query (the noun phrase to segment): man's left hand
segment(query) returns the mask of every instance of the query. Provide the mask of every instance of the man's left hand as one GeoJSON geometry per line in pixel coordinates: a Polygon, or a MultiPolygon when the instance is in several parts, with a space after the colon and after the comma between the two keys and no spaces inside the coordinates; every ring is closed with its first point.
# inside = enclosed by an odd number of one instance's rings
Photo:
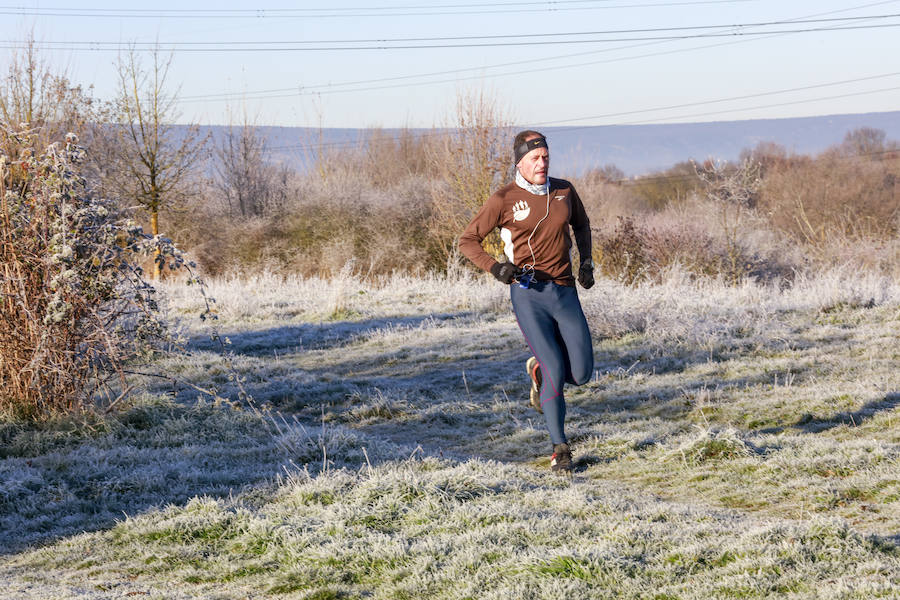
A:
{"type": "Polygon", "coordinates": [[[579,269],[578,281],[584,289],[589,289],[594,285],[593,266],[592,261],[588,260],[582,262],[579,269]]]}

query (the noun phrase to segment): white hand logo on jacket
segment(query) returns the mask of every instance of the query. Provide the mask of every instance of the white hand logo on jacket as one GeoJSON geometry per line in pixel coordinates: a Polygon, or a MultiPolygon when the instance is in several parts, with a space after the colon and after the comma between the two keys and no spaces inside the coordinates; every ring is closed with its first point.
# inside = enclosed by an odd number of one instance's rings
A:
{"type": "Polygon", "coordinates": [[[526,219],[530,213],[530,208],[524,200],[520,200],[520,201],[513,205],[513,215],[514,221],[520,221],[526,219]]]}

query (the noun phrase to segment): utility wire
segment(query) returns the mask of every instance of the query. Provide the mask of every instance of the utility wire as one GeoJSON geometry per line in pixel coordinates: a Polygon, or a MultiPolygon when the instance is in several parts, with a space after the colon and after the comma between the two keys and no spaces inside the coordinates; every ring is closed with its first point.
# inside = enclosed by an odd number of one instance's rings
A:
{"type": "MultiPolygon", "coordinates": [[[[613,113],[609,115],[598,115],[547,122],[548,125],[553,123],[579,121],[587,119],[601,118],[612,116],[645,112],[652,112],[662,110],[722,102],[733,100],[756,97],[775,94],[827,86],[892,76],[893,74],[885,74],[871,77],[861,78],[857,80],[849,80],[842,82],[835,82],[785,90],[781,90],[748,95],[686,104],[669,107],[663,107],[655,109],[646,109],[638,111],[629,111],[625,113],[613,113]]],[[[837,11],[832,11],[809,16],[812,17],[838,13],[885,4],[897,3],[894,0],[889,2],[879,2],[847,8],[837,11]]],[[[402,76],[393,78],[385,78],[384,80],[406,79],[410,78],[437,75],[448,73],[465,71],[461,69],[457,70],[440,72],[429,74],[402,76]]],[[[208,96],[192,96],[187,98],[198,100],[202,98],[215,97],[226,97],[238,94],[217,94],[208,96]]],[[[581,53],[567,55],[538,60],[557,60],[565,57],[596,53],[597,51],[581,53]]],[[[711,47],[754,40],[743,40],[734,42],[727,42],[705,46],[706,47],[711,47]]],[[[886,18],[892,15],[875,15],[871,17],[854,17],[854,19],[879,18],[886,18]]],[[[610,62],[608,61],[596,61],[593,63],[582,63],[578,65],[566,65],[552,68],[565,68],[569,66],[582,66],[586,64],[595,64],[598,62],[610,62]]],[[[894,88],[888,88],[885,90],[877,90],[857,93],[848,95],[859,95],[890,90],[894,88]]],[[[309,147],[307,146],[282,146],[284,147],[270,148],[270,150],[309,147]]],[[[812,20],[806,17],[801,18],[784,22],[786,23],[793,23],[812,20]]],[[[362,82],[349,82],[342,84],[329,84],[333,86],[342,85],[348,85],[379,80],[366,80],[362,82]]],[[[667,53],[676,52],[689,51],[699,48],[688,48],[669,52],[667,53]]],[[[769,34],[770,38],[787,32],[778,32],[776,33],[764,32],[769,34]]],[[[718,112],[733,112],[739,110],[752,110],[752,107],[747,109],[734,109],[718,112]]],[[[506,63],[482,68],[492,68],[498,66],[504,66],[515,63],[506,63]]],[[[625,57],[625,59],[638,58],[646,56],[652,56],[656,54],[645,55],[632,57],[625,57]]],[[[799,101],[794,103],[802,103],[816,101],[816,99],[805,101],[799,101]]],[[[566,129],[576,129],[589,126],[577,126],[566,129]]],[[[280,89],[271,91],[281,91],[294,88],[282,88],[280,89]]],[[[527,62],[532,63],[533,59],[526,61],[517,61],[517,63],[527,62]]],[[[826,28],[824,31],[834,30],[839,28],[826,28]]],[[[361,89],[345,90],[346,91],[362,91],[361,89]]],[[[342,145],[346,145],[346,143],[341,144],[329,144],[333,146],[342,145]]],[[[701,116],[716,113],[701,113],[701,116]]],[[[437,83],[439,82],[426,82],[426,84],[437,83]]],[[[298,95],[297,93],[290,94],[290,96],[298,95]]],[[[711,27],[725,27],[723,26],[708,26],[711,27]]],[[[530,73],[535,69],[529,69],[530,73]]],[[[686,116],[675,118],[687,118],[686,116]]],[[[654,122],[652,120],[642,122],[654,122]]],[[[379,88],[367,88],[370,89],[381,89],[379,88]]],[[[782,103],[781,105],[793,103],[782,103]]],[[[749,26],[753,24],[748,24],[744,26],[749,26]]],[[[382,86],[385,87],[394,87],[392,86],[382,86]]],[[[342,90],[334,90],[337,92],[342,90]]],[[[844,97],[845,95],[836,97],[844,97]]],[[[475,68],[468,70],[475,70],[475,68]]]]}
{"type": "MultiPolygon", "coordinates": [[[[486,70],[526,64],[530,65],[529,70],[494,74],[492,77],[497,77],[557,69],[570,68],[652,57],[664,54],[687,52],[777,37],[782,34],[773,34],[767,37],[721,42],[703,46],[642,54],[614,59],[608,59],[548,67],[534,68],[535,63],[607,53],[614,51],[667,43],[665,42],[649,42],[618,47],[564,54],[549,57],[529,59],[495,64],[425,73],[343,82],[246,92],[188,96],[182,97],[182,101],[195,102],[204,99],[272,99],[312,94],[348,93],[401,87],[429,85],[462,81],[457,78],[398,85],[387,85],[349,89],[337,89],[335,88],[375,83],[382,83],[457,74],[471,71],[482,72],[486,70]],[[273,93],[279,95],[267,95],[273,93]]],[[[876,2],[863,4],[799,17],[788,22],[850,12],[887,4],[897,4],[899,0],[883,0],[876,2]]],[[[469,80],[482,77],[469,76],[461,80],[469,80]]]]}
{"type": "Polygon", "coordinates": [[[635,2],[623,4],[608,4],[609,0],[586,0],[582,2],[566,2],[562,1],[487,3],[483,4],[361,7],[346,8],[242,9],[113,9],[75,8],[34,8],[10,6],[0,6],[0,14],[28,16],[151,19],[184,19],[191,18],[214,19],[284,19],[388,17],[416,16],[471,15],[507,13],[512,9],[526,8],[531,11],[552,12],[562,12],[596,10],[610,10],[630,8],[653,8],[742,3],[759,0],[688,0],[661,2],[635,2]]]}
{"type": "MultiPolygon", "coordinates": [[[[534,63],[546,62],[606,53],[614,51],[664,43],[659,41],[583,52],[569,53],[549,57],[537,58],[463,68],[424,73],[313,85],[299,85],[288,88],[180,96],[179,103],[192,103],[210,100],[227,101],[234,99],[246,100],[263,99],[274,99],[307,95],[318,95],[340,93],[349,93],[414,86],[430,85],[483,78],[483,75],[467,77],[461,80],[458,78],[419,82],[402,85],[386,85],[347,89],[337,89],[367,84],[404,81],[477,71],[482,73],[486,70],[526,64],[530,65],[529,71],[515,71],[496,74],[492,77],[498,77],[556,69],[571,68],[650,57],[666,54],[691,51],[739,43],[745,43],[767,38],[756,38],[717,43],[704,46],[637,55],[615,59],[592,61],[535,69],[534,63]]],[[[785,21],[793,23],[811,18],[843,13],[890,4],[896,4],[899,0],[882,0],[882,1],[857,5],[836,10],[812,14],[785,21]]],[[[770,34],[770,38],[782,34],[770,34]]]]}
{"type": "MultiPolygon", "coordinates": [[[[861,91],[829,96],[819,97],[811,99],[791,101],[741,108],[729,109],[696,113],[674,117],[667,117],[670,119],[682,119],[699,117],[703,117],[740,111],[759,110],[768,108],[772,108],[832,100],[900,90],[900,86],[861,91]]],[[[631,121],[616,123],[618,125],[632,125],[652,123],[656,122],[656,118],[647,120],[631,121]]]]}
{"type": "MultiPolygon", "coordinates": [[[[541,122],[537,125],[548,126],[563,123],[583,121],[655,112],[713,104],[756,98],[794,92],[849,84],[900,76],[900,72],[888,73],[858,78],[823,83],[750,94],[686,103],[671,105],[660,107],[602,114],[541,122]]],[[[620,125],[629,123],[616,123],[620,125]]],[[[703,113],[707,114],[717,114],[715,113],[703,113]]]]}
{"type": "MultiPolygon", "coordinates": [[[[798,87],[733,97],[662,107],[617,113],[611,113],[607,115],[597,115],[545,122],[536,124],[535,126],[551,125],[562,122],[582,121],[588,119],[607,118],[611,116],[623,116],[629,114],[652,112],[707,104],[711,104],[778,94],[859,82],[895,76],[899,73],[888,73],[866,77],[798,87]]],[[[742,40],[740,41],[719,43],[705,46],[664,52],[668,54],[689,51],[737,43],[745,43],[754,40],[742,40]]],[[[860,8],[864,8],[887,3],[894,2],[880,2],[809,16],[813,17],[839,13],[860,8]]],[[[565,68],[569,66],[580,66],[609,61],[593,61],[586,63],[582,63],[578,65],[569,65],[561,67],[548,67],[540,70],[547,70],[555,68],[565,68]]],[[[305,149],[310,146],[301,145],[299,146],[286,146],[269,148],[271,150],[297,148],[305,149]]],[[[863,95],[873,93],[880,93],[893,89],[891,88],[857,93],[852,95],[863,95]]],[[[583,125],[564,128],[568,130],[584,129],[598,125],[583,125]]],[[[664,53],[660,52],[629,57],[623,59],[634,59],[664,53]]],[[[737,108],[726,111],[719,111],[719,114],[726,112],[735,112],[745,110],[741,108],[737,108]]],[[[353,145],[359,142],[336,143],[341,146],[353,145]]],[[[643,121],[643,123],[654,122],[658,119],[643,121]]],[[[712,113],[700,113],[700,117],[712,113]]],[[[811,99],[807,102],[817,101],[817,99],[811,99]]],[[[774,37],[780,34],[774,34],[769,37],[774,37]]],[[[612,126],[620,123],[608,124],[612,126]]],[[[687,118],[683,116],[675,118],[687,118]]],[[[753,110],[751,106],[748,110],[753,110]]]]}
{"type": "MultiPolygon", "coordinates": [[[[422,5],[413,5],[405,4],[393,5],[319,8],[313,7],[270,8],[264,7],[245,9],[210,8],[186,9],[175,8],[171,9],[120,8],[112,9],[107,8],[35,7],[11,6],[0,6],[2,10],[20,10],[89,12],[94,13],[119,12],[129,14],[168,14],[181,15],[185,13],[214,14],[236,14],[254,17],[261,13],[269,13],[304,14],[320,12],[388,11],[400,10],[464,8],[487,8],[510,7],[521,8],[546,5],[556,7],[568,5],[609,4],[615,0],[515,0],[517,1],[444,4],[431,3],[422,5]]],[[[718,3],[744,2],[757,0],[718,0],[718,3]]]]}
{"type": "MultiPolygon", "coordinates": [[[[555,32],[544,32],[517,34],[476,35],[423,37],[343,39],[236,41],[197,42],[188,41],[180,42],[169,45],[158,42],[141,44],[154,48],[160,47],[164,48],[218,46],[246,46],[255,45],[263,47],[276,45],[337,44],[356,44],[373,43],[388,44],[404,42],[424,42],[478,40],[494,40],[552,38],[564,37],[674,32],[723,29],[735,29],[737,33],[745,33],[743,29],[753,27],[767,27],[771,26],[834,23],[844,23],[854,21],[874,21],[900,17],[900,13],[812,19],[791,19],[741,23],[664,27],[555,32]]],[[[120,41],[115,42],[92,41],[40,42],[42,46],[67,45],[99,47],[112,46],[118,49],[129,45],[120,41]]],[[[0,43],[23,43],[15,40],[0,40],[0,43]]]]}
{"type": "MultiPolygon", "coordinates": [[[[400,50],[442,49],[537,46],[656,41],[677,41],[699,39],[762,36],[770,35],[879,29],[900,27],[900,23],[883,23],[885,24],[849,25],[833,27],[816,27],[801,29],[779,29],[768,31],[737,31],[717,33],[704,33],[677,35],[649,36],[574,40],[538,40],[497,42],[410,44],[391,45],[387,42],[376,45],[339,46],[335,45],[304,47],[294,45],[277,47],[259,46],[245,46],[237,47],[233,44],[226,47],[217,42],[215,46],[204,47],[188,46],[184,43],[176,45],[145,44],[139,45],[129,45],[116,42],[60,42],[49,45],[45,43],[35,45],[40,48],[71,51],[120,51],[125,49],[149,50],[162,48],[174,52],[294,52],[400,50]]],[[[0,48],[9,49],[20,49],[24,47],[24,42],[0,42],[0,48]]],[[[900,15],[883,16],[869,17],[869,19],[896,18],[900,15]]],[[[305,42],[290,42],[290,44],[301,44],[305,42]]]]}
{"type": "MultiPolygon", "coordinates": [[[[560,121],[548,121],[532,123],[528,127],[539,127],[552,126],[557,123],[600,118],[607,116],[616,116],[641,112],[655,112],[689,106],[696,106],[793,92],[897,76],[900,72],[855,79],[825,83],[734,97],[647,109],[577,118],[560,121]]],[[[808,99],[771,104],[737,108],[670,117],[679,119],[725,113],[810,103],[829,100],[899,90],[899,86],[808,99]]],[[[307,150],[331,148],[348,148],[359,144],[361,140],[357,139],[352,141],[317,144],[293,144],[267,147],[268,152],[284,150],[307,150]]],[[[569,132],[597,127],[607,127],[646,124],[659,122],[657,118],[638,121],[572,126],[560,128],[561,131],[569,132]]],[[[416,137],[421,138],[444,135],[445,132],[423,133],[416,137]]],[[[402,136],[387,136],[384,140],[397,141],[402,136]]]]}

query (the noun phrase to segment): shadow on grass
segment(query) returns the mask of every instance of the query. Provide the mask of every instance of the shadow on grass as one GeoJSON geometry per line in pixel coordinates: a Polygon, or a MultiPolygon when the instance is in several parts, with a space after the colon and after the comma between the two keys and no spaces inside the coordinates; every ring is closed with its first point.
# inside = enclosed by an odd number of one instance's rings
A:
{"type": "MultiPolygon", "coordinates": [[[[287,325],[254,332],[223,332],[233,342],[226,348],[238,355],[261,358],[277,355],[288,358],[274,371],[267,361],[247,361],[246,390],[258,401],[295,414],[303,425],[345,426],[370,438],[402,446],[421,446],[425,453],[463,459],[477,457],[527,463],[547,454],[549,443],[543,418],[527,408],[528,380],[523,365],[530,354],[512,319],[491,323],[480,314],[457,313],[312,324],[287,325]],[[387,337],[393,345],[353,343],[399,329],[409,334],[387,337]],[[302,360],[307,352],[320,352],[321,361],[302,360]]],[[[179,395],[186,405],[168,414],[133,415],[121,446],[87,442],[29,458],[14,457],[0,461],[0,473],[7,485],[0,506],[0,537],[6,540],[0,553],[46,543],[77,532],[103,530],[127,513],[132,515],[168,504],[180,504],[197,495],[221,497],[270,480],[284,464],[253,425],[222,421],[213,413],[187,418],[183,412],[197,409],[179,395]]],[[[711,360],[707,353],[653,354],[637,344],[620,352],[598,352],[597,367],[614,376],[608,384],[600,383],[604,404],[591,398],[595,390],[588,386],[589,395],[572,394],[572,413],[581,429],[590,428],[592,420],[625,421],[635,416],[649,416],[677,422],[694,408],[689,397],[716,385],[751,385],[767,381],[766,373],[730,378],[723,373],[682,378],[678,385],[642,385],[639,392],[615,389],[616,376],[625,380],[639,372],[648,377],[686,371],[694,364],[711,360]]],[[[900,404],[900,395],[890,395],[876,406],[865,407],[846,420],[860,419],[900,404]]],[[[220,344],[198,335],[188,348],[220,352],[220,344]]],[[[580,471],[608,458],[592,455],[579,458],[580,471]]],[[[220,394],[237,399],[237,390],[226,382],[220,394]]]]}
{"type": "Polygon", "coordinates": [[[762,428],[757,431],[764,434],[779,434],[789,429],[798,429],[805,433],[815,434],[830,430],[840,426],[858,427],[882,412],[892,410],[900,405],[900,392],[893,392],[879,400],[870,402],[853,412],[844,411],[825,417],[818,417],[809,413],[805,413],[794,423],[790,425],[762,428]]]}
{"type": "MultiPolygon", "coordinates": [[[[297,353],[310,350],[319,350],[342,346],[362,337],[387,329],[398,328],[416,328],[427,322],[440,322],[471,317],[472,312],[458,312],[406,317],[401,316],[354,321],[338,321],[313,324],[307,323],[270,328],[258,331],[220,331],[220,337],[231,342],[224,347],[233,354],[260,357],[297,353]]],[[[208,336],[193,336],[188,343],[188,350],[199,350],[217,353],[222,351],[222,345],[208,336]]]]}
{"type": "Polygon", "coordinates": [[[892,410],[900,405],[900,393],[894,392],[879,400],[867,403],[856,411],[848,412],[840,412],[827,417],[816,417],[808,413],[803,415],[792,427],[799,429],[807,433],[820,433],[844,425],[851,427],[857,427],[874,417],[879,413],[892,410]]]}
{"type": "Polygon", "coordinates": [[[84,431],[69,427],[52,430],[45,427],[21,425],[4,436],[4,453],[0,463],[0,556],[51,544],[69,536],[113,528],[118,521],[170,505],[183,505],[194,497],[228,498],[249,490],[269,489],[278,484],[276,477],[298,466],[308,465],[310,474],[319,473],[322,454],[319,442],[344,451],[329,461],[330,466],[356,468],[371,459],[373,465],[393,458],[392,448],[370,444],[368,457],[361,455],[358,446],[369,442],[361,436],[346,436],[342,430],[332,429],[329,434],[313,425],[291,429],[288,445],[263,416],[224,405],[185,406],[161,398],[157,402],[136,406],[84,431]]]}
{"type": "MultiPolygon", "coordinates": [[[[456,394],[465,399],[476,397],[486,391],[502,393],[503,382],[520,379],[526,357],[524,341],[510,346],[507,341],[478,336],[477,329],[492,316],[469,311],[405,317],[284,326],[249,332],[221,332],[221,337],[229,340],[224,349],[236,357],[246,356],[264,360],[241,363],[242,386],[260,406],[267,404],[279,411],[294,413],[312,409],[317,413],[374,389],[415,394],[427,402],[434,397],[456,394]],[[383,335],[391,342],[380,343],[379,337],[383,335]],[[372,338],[376,339],[374,344],[365,343],[372,338]],[[279,362],[267,363],[267,357],[279,362]]],[[[225,361],[220,365],[194,377],[210,377],[206,382],[198,378],[194,383],[204,388],[214,388],[220,396],[236,399],[239,394],[225,361]]],[[[179,401],[190,403],[198,394],[195,388],[160,378],[159,382],[149,382],[155,392],[173,394],[179,401]]],[[[222,353],[220,342],[198,335],[189,342],[188,349],[222,353]]],[[[512,334],[514,323],[507,325],[512,334]]]]}
{"type": "MultiPolygon", "coordinates": [[[[303,423],[317,424],[327,416],[360,432],[401,445],[421,445],[425,452],[465,458],[478,456],[523,463],[544,455],[548,445],[543,419],[527,409],[528,380],[523,365],[530,354],[513,321],[502,326],[514,334],[501,340],[484,334],[468,331],[466,340],[428,337],[427,323],[478,318],[471,312],[317,324],[288,325],[260,331],[221,333],[232,341],[228,349],[239,355],[258,357],[299,355],[312,350],[341,349],[329,363],[290,371],[275,382],[268,371],[247,378],[246,389],[260,401],[271,400],[276,407],[295,410],[303,423]],[[397,328],[409,329],[410,343],[407,348],[370,349],[356,356],[348,351],[354,340],[397,328]],[[394,405],[379,407],[358,418],[350,414],[357,404],[383,402],[373,391],[381,390],[394,405]],[[529,435],[515,437],[527,428],[529,435]]],[[[96,531],[110,527],[126,513],[132,515],[168,504],[180,504],[197,495],[224,497],[251,485],[263,485],[278,473],[284,461],[252,422],[222,420],[214,413],[187,418],[184,408],[134,415],[125,424],[125,438],[114,443],[86,441],[41,454],[0,460],[0,480],[4,481],[0,502],[0,553],[8,553],[84,531],[96,531]]],[[[579,399],[572,413],[594,411],[600,419],[625,420],[652,409],[656,417],[678,422],[693,408],[685,394],[724,383],[749,385],[767,381],[770,375],[763,373],[732,379],[719,375],[697,377],[672,385],[646,386],[638,393],[611,393],[603,406],[579,399]]],[[[609,372],[621,368],[624,378],[638,369],[650,376],[687,370],[691,365],[709,360],[705,353],[652,357],[632,368],[640,353],[603,354],[609,372]]],[[[853,412],[795,424],[810,432],[821,431],[847,422],[857,424],[900,403],[899,392],[853,412]]],[[[188,348],[217,352],[222,350],[217,342],[197,336],[188,348]]],[[[579,458],[577,469],[582,470],[609,458],[591,455],[579,458]]]]}
{"type": "MultiPolygon", "coordinates": [[[[249,487],[269,485],[287,462],[267,431],[248,414],[190,401],[194,393],[182,392],[178,397],[182,402],[136,409],[122,416],[110,433],[76,438],[67,434],[48,445],[44,431],[23,432],[22,449],[8,452],[0,461],[0,554],[7,554],[46,544],[74,534],[108,529],[126,515],[136,515],[170,504],[181,504],[196,496],[227,497],[249,487]]],[[[365,436],[382,434],[385,424],[396,431],[384,441],[401,445],[421,443],[426,450],[452,446],[452,438],[477,436],[485,423],[497,421],[491,409],[480,402],[487,396],[503,392],[495,386],[512,378],[525,358],[522,348],[504,349],[499,354],[449,352],[444,341],[423,339],[429,323],[469,318],[470,312],[312,325],[284,326],[257,332],[229,332],[234,353],[262,357],[278,352],[279,356],[299,355],[310,349],[339,348],[358,338],[404,327],[417,342],[415,350],[395,355],[391,365],[375,350],[361,362],[338,350],[333,361],[310,370],[290,367],[280,381],[273,381],[266,361],[249,363],[264,365],[256,374],[248,372],[245,387],[258,401],[285,396],[312,409],[297,416],[304,427],[320,426],[326,409],[334,414],[354,408],[355,398],[367,401],[364,391],[378,387],[414,398],[411,418],[405,423],[379,422],[354,428],[365,436]],[[431,405],[443,402],[467,403],[462,410],[444,411],[431,405]],[[429,354],[448,354],[452,358],[441,363],[421,359],[429,354]],[[289,389],[281,387],[293,380],[297,384],[289,389]]],[[[216,342],[198,338],[192,342],[191,348],[222,349],[216,342]]],[[[225,384],[219,395],[238,399],[234,384],[225,384]]],[[[332,428],[351,423],[340,417],[325,426],[332,428]]]]}
{"type": "MultiPolygon", "coordinates": [[[[523,365],[530,354],[513,320],[479,328],[483,316],[472,312],[409,317],[372,319],[364,321],[278,327],[261,331],[229,334],[235,354],[263,357],[276,353],[285,360],[277,376],[262,367],[258,376],[248,374],[245,388],[259,404],[268,404],[277,410],[295,415],[307,422],[336,422],[403,444],[418,444],[430,451],[461,455],[481,445],[487,449],[478,456],[528,461],[545,448],[503,450],[492,440],[515,433],[521,422],[529,431],[545,431],[543,418],[526,409],[529,384],[523,365]],[[390,336],[391,344],[363,344],[367,337],[402,330],[409,335],[390,336]],[[439,326],[445,320],[463,324],[457,329],[439,326]],[[497,401],[514,403],[498,411],[497,401]],[[303,355],[317,351],[315,363],[303,355]]],[[[611,351],[598,352],[595,371],[606,375],[608,384],[600,383],[603,401],[593,400],[591,386],[570,394],[571,414],[588,427],[597,419],[620,422],[645,416],[677,422],[696,409],[695,396],[720,386],[750,386],[768,382],[772,375],[762,372],[730,377],[725,372],[691,376],[675,384],[641,386],[639,391],[615,390],[617,380],[640,374],[650,377],[686,371],[698,363],[717,362],[708,352],[689,351],[667,354],[649,350],[639,342],[611,351]]],[[[724,360],[741,350],[736,348],[715,357],[724,360]]],[[[194,341],[194,347],[216,349],[208,342],[194,341]]],[[[236,397],[234,389],[223,394],[236,397]]]]}

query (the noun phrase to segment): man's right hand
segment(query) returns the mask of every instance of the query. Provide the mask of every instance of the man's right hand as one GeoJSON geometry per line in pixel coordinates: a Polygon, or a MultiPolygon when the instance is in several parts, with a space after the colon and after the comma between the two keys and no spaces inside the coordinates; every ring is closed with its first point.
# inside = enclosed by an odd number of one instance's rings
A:
{"type": "Polygon", "coordinates": [[[505,284],[511,284],[518,269],[513,263],[506,262],[502,263],[497,262],[491,267],[490,271],[497,280],[505,284]]]}

